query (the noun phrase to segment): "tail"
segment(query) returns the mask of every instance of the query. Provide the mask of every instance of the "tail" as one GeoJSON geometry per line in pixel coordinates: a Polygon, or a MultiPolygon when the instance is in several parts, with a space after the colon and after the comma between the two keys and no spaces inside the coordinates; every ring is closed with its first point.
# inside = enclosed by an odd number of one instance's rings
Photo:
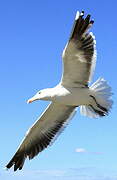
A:
{"type": "Polygon", "coordinates": [[[102,78],[100,78],[90,87],[89,87],[92,93],[90,96],[91,98],[91,102],[88,106],[82,105],[84,106],[80,106],[80,111],[82,115],[94,118],[102,117],[103,116],[108,115],[109,112],[112,106],[113,102],[111,99],[112,93],[111,88],[107,83],[107,81],[102,78]]]}

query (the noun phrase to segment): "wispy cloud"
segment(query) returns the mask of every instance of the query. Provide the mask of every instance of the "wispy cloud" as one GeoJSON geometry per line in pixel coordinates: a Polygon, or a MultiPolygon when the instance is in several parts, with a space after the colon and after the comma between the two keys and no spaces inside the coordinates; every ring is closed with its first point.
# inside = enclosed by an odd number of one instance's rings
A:
{"type": "Polygon", "coordinates": [[[5,173],[2,173],[1,175],[1,179],[18,180],[26,180],[24,179],[33,180],[31,179],[36,180],[55,180],[108,180],[117,180],[117,175],[116,171],[115,173],[110,172],[110,174],[108,171],[96,168],[97,167],[79,167],[79,168],[61,169],[41,170],[32,170],[27,171],[25,170],[21,172],[13,173],[15,172],[10,173],[10,171],[5,173]]]}
{"type": "Polygon", "coordinates": [[[104,153],[102,152],[97,152],[89,151],[84,148],[77,148],[75,151],[78,153],[84,153],[93,154],[100,155],[104,153]]]}
{"type": "Polygon", "coordinates": [[[87,153],[86,149],[82,148],[78,148],[77,147],[76,152],[81,153],[87,153]]]}

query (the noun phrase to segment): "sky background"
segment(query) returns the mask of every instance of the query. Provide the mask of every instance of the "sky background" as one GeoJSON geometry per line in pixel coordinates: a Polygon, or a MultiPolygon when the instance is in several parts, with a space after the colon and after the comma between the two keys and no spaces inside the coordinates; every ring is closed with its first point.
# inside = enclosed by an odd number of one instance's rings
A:
{"type": "Polygon", "coordinates": [[[75,0],[61,0],[57,1],[53,0],[5,0],[0,2],[0,111],[0,118],[1,122],[0,129],[0,179],[9,180],[25,180],[26,178],[29,180],[85,180],[117,180],[117,120],[116,115],[117,107],[117,82],[116,84],[117,70],[117,0],[108,0],[85,0],[81,1],[75,0]],[[86,14],[90,13],[95,21],[93,28],[90,30],[96,35],[98,57],[93,82],[99,77],[104,77],[112,87],[114,93],[113,97],[114,101],[114,106],[109,116],[97,119],[92,119],[81,116],[78,112],[69,125],[53,145],[41,153],[37,157],[30,161],[27,160],[22,171],[14,173],[12,170],[6,171],[3,169],[6,164],[11,159],[19,144],[28,129],[49,103],[40,101],[27,105],[26,101],[39,90],[45,88],[55,86],[59,81],[61,77],[62,67],[62,62],[61,57],[62,51],[69,37],[75,15],[77,10],[84,10],[86,14]]]}

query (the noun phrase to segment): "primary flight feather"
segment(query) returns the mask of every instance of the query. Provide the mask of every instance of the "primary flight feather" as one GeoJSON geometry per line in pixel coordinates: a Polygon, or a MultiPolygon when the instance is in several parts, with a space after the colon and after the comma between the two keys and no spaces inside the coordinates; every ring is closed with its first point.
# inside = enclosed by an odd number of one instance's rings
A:
{"type": "Polygon", "coordinates": [[[62,77],[60,83],[56,87],[52,88],[44,89],[36,93],[36,95],[29,99],[28,104],[36,100],[47,100],[51,101],[50,105],[46,109],[39,118],[28,131],[21,144],[13,157],[10,161],[6,166],[8,169],[14,166],[14,172],[18,169],[21,170],[27,157],[30,159],[34,158],[38,153],[42,151],[56,139],[60,133],[66,126],[77,110],[77,107],[80,107],[80,111],[83,115],[94,118],[101,117],[107,115],[112,105],[111,94],[112,96],[111,89],[107,83],[103,78],[98,79],[93,85],[89,87],[88,84],[91,80],[95,68],[96,58],[96,43],[94,35],[87,31],[90,29],[94,22],[93,20],[90,20],[90,15],[87,15],[84,19],[84,11],[80,12],[82,13],[77,12],[76,15],[75,20],[70,37],[63,51],[62,57],[63,59],[63,70],[62,77]]]}

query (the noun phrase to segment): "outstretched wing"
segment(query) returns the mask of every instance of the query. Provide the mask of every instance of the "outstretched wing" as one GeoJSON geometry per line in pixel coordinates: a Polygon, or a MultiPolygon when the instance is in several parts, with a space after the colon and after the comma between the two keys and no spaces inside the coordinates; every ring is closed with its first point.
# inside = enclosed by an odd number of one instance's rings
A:
{"type": "Polygon", "coordinates": [[[95,38],[92,33],[89,33],[88,30],[92,25],[95,22],[92,20],[90,20],[90,15],[86,15],[88,16],[85,18],[83,18],[84,14],[83,10],[82,13],[77,12],[71,35],[69,40],[64,50],[63,51],[63,56],[62,54],[63,60],[63,65],[64,65],[63,69],[63,73],[62,77],[61,84],[68,87],[72,87],[87,86],[89,81],[91,80],[92,75],[95,68],[96,56],[95,44],[96,44],[95,38]]]}
{"type": "Polygon", "coordinates": [[[47,108],[43,114],[41,116],[35,123],[28,131],[23,141],[19,147],[17,151],[11,160],[6,166],[8,169],[14,166],[14,171],[18,170],[17,169],[21,170],[24,164],[26,158],[29,157],[29,159],[31,159],[37,155],[38,153],[42,151],[55,140],[62,130],[65,128],[68,121],[74,115],[75,111],[75,107],[70,106],[66,106],[55,103],[51,103],[47,108]]]}

